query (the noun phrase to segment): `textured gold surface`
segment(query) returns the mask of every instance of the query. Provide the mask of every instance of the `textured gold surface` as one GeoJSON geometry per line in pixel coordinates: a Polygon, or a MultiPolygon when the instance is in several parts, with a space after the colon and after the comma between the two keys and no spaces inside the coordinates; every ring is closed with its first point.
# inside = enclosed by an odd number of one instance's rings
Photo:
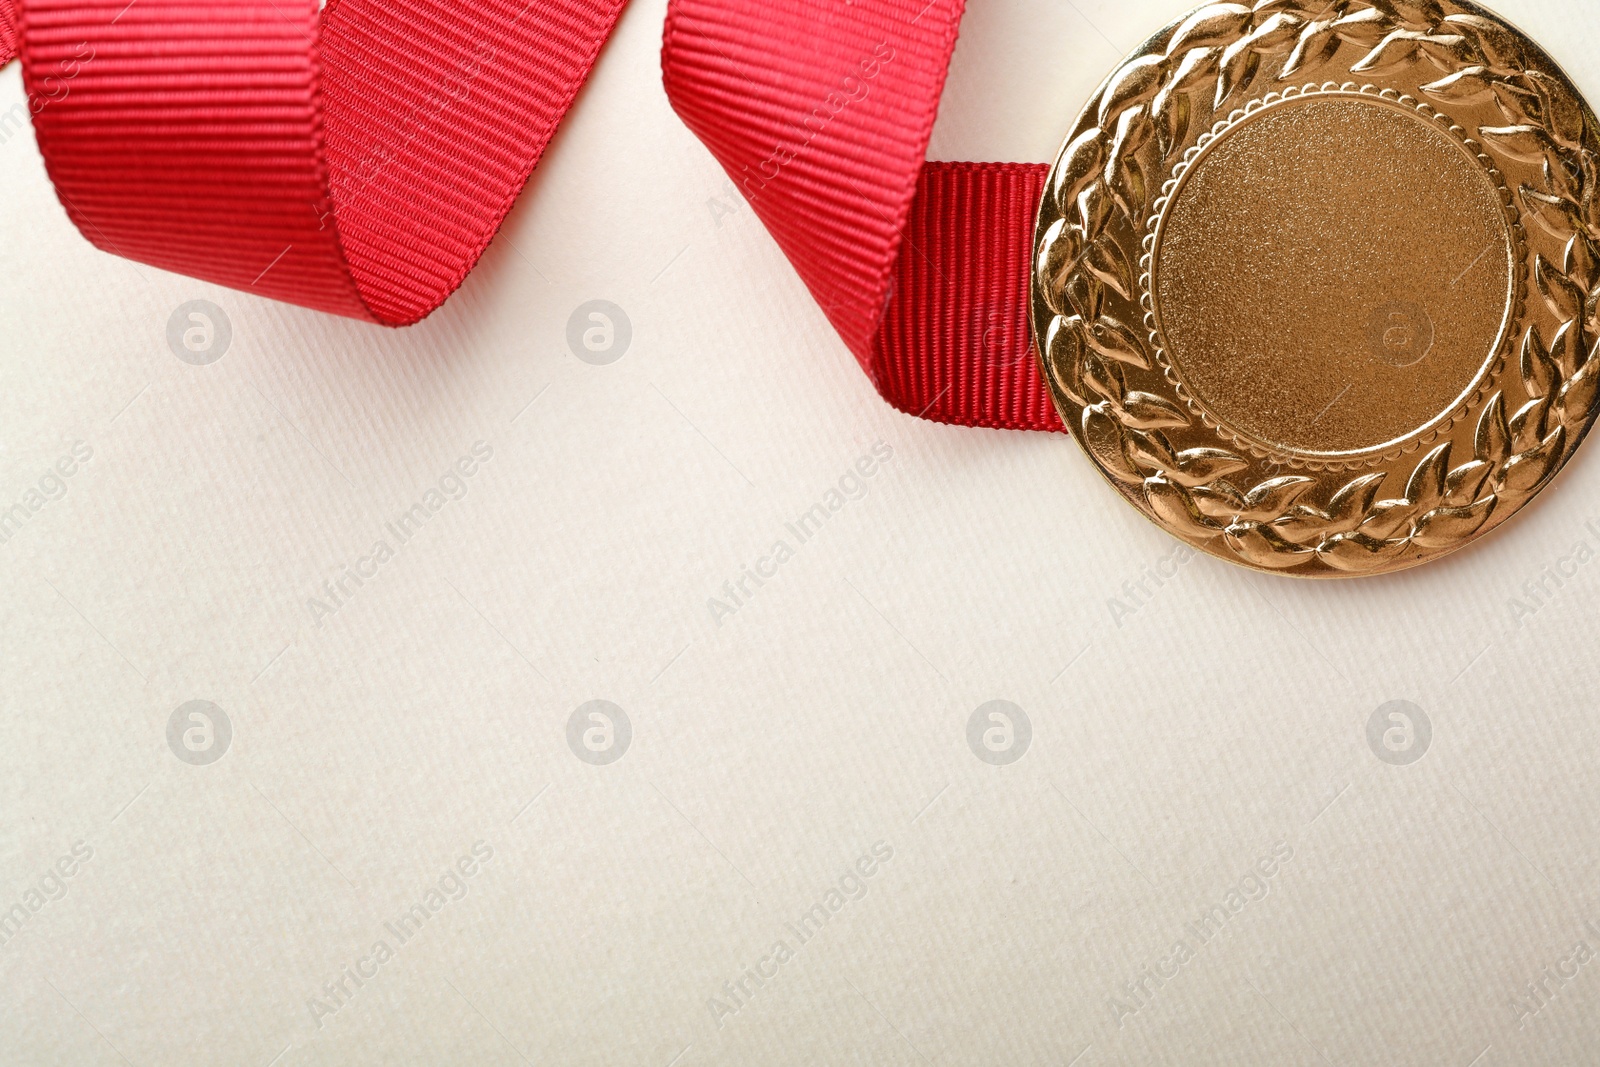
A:
{"type": "Polygon", "coordinates": [[[1152,274],[1159,328],[1178,379],[1222,426],[1289,454],[1358,452],[1386,447],[1453,411],[1489,367],[1513,301],[1513,242],[1499,185],[1457,141],[1415,111],[1357,95],[1303,96],[1256,112],[1220,139],[1185,173],[1160,224],[1152,274]],[[1405,352],[1424,331],[1431,336],[1426,353],[1405,352]]]}
{"type": "Polygon", "coordinates": [[[1112,72],[1085,110],[1055,165],[1039,211],[1032,312],[1041,358],[1058,409],[1091,459],[1125,498],[1172,533],[1232,562],[1309,577],[1376,573],[1414,565],[1459,547],[1504,522],[1550,482],[1584,437],[1596,414],[1600,326],[1600,143],[1593,114],[1564,75],[1533,42],[1474,3],[1427,0],[1267,0],[1254,6],[1211,4],[1167,28],[1112,72]]]}

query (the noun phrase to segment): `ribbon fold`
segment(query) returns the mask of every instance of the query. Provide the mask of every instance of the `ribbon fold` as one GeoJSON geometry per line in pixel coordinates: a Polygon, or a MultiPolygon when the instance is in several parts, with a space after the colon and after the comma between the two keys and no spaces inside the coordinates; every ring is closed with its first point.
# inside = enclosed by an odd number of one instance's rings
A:
{"type": "Polygon", "coordinates": [[[1030,164],[923,162],[965,3],[957,0],[671,0],[662,53],[663,79],[671,105],[737,184],[882,395],[899,409],[943,422],[1014,429],[1063,430],[1033,356],[1028,310],[1033,219],[1048,167],[1030,164]]]}
{"type": "Polygon", "coordinates": [[[165,269],[324,311],[393,326],[411,324],[430,313],[458,287],[493,237],[592,67],[626,0],[331,0],[321,13],[315,0],[27,0],[0,0],[0,62],[20,52],[38,143],[63,206],[86,239],[107,251],[165,269]]]}

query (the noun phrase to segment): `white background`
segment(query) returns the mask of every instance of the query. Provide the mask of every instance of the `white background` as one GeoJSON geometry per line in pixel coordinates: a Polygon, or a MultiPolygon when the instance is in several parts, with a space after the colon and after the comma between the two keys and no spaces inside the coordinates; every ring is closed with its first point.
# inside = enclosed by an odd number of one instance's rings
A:
{"type": "MultiPolygon", "coordinates": [[[[933,426],[881,403],[762,227],[668,106],[659,84],[660,0],[637,0],[502,235],[458,295],[423,325],[398,333],[251,298],[100,254],[67,223],[27,131],[0,146],[0,508],[17,501],[80,439],[94,455],[0,552],[0,910],[12,907],[80,840],[94,855],[0,950],[0,1064],[755,1064],[1588,1064],[1600,1053],[1600,960],[1590,960],[1534,1015],[1510,1004],[1584,943],[1600,953],[1600,731],[1594,723],[1600,564],[1569,555],[1580,540],[1600,550],[1600,460],[1585,452],[1543,502],[1484,544],[1410,574],[1309,585],[1195,558],[1129,614],[1110,607],[1175,545],[1114,496],[1066,437],[933,426]],[[494,457],[333,615],[315,620],[307,605],[480,440],[494,457]],[[479,841],[494,857],[335,1012],[325,990],[479,841]],[[1431,748],[1409,767],[1380,763],[1366,742],[1368,716],[1390,700],[1413,701],[1432,721],[1431,748]],[[621,361],[592,367],[567,349],[568,316],[596,297],[625,308],[634,338],[621,361]],[[626,709],[632,747],[608,767],[581,763],[565,741],[568,716],[596,697],[626,709]],[[965,739],[968,716],[994,698],[1026,709],[1032,747],[1009,767],[980,763],[965,739]],[[165,341],[174,308],[203,297],[232,320],[231,348],[208,367],[179,362],[165,341]],[[233,724],[231,748],[209,767],[180,763],[165,740],[174,708],[213,700],[233,724]],[[893,457],[803,546],[784,531],[881,440],[893,457]],[[879,841],[894,854],[807,944],[786,930],[879,841]],[[1281,843],[1292,854],[1204,946],[1185,930],[1281,843]],[[718,626],[707,603],[783,537],[795,555],[718,626]],[[782,938],[796,954],[731,1015],[707,1007],[782,938]],[[1183,938],[1194,957],[1137,1002],[1126,990],[1183,938]],[[1529,615],[1512,604],[1550,566],[1572,573],[1529,615]]],[[[1116,59],[1187,6],[1180,0],[972,0],[931,156],[1046,161],[1082,101],[1116,59]]],[[[1589,0],[1501,0],[1598,99],[1600,36],[1589,0]]],[[[0,114],[23,99],[16,65],[0,74],[0,114]]]]}

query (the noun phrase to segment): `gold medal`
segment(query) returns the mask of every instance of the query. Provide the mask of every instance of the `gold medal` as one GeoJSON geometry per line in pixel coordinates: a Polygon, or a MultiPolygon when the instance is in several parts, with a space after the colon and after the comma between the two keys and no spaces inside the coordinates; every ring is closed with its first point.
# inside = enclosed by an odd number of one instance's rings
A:
{"type": "Polygon", "coordinates": [[[1546,486],[1575,451],[1595,418],[1600,367],[1600,126],[1570,80],[1532,40],[1483,8],[1461,0],[1267,0],[1207,6],[1160,32],[1113,72],[1090,101],[1051,172],[1037,221],[1032,321],[1055,404],[1084,450],[1123,496],[1166,530],[1214,555],[1252,567],[1307,577],[1371,574],[1410,567],[1461,547],[1504,522],[1546,486]]]}

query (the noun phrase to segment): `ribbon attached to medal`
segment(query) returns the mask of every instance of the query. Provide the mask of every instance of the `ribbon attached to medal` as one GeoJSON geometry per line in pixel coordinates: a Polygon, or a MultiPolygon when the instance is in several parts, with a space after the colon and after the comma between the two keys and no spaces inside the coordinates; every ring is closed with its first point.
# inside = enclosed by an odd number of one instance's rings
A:
{"type": "MultiPolygon", "coordinates": [[[[1379,573],[1416,565],[1464,546],[1515,514],[1556,476],[1588,433],[1600,402],[1600,124],[1571,81],[1534,42],[1471,0],[1278,0],[1210,4],[1165,28],[1110,73],[1073,128],[1056,164],[924,162],[964,0],[670,0],[663,51],[664,83],[675,110],[724,165],[884,397],[905,412],[967,426],[1070,431],[1123,499],[1174,535],[1232,563],[1308,577],[1379,573]]],[[[20,52],[38,140],[63,206],[89,241],[120,255],[244,290],[390,326],[417,322],[456,289],[486,247],[598,55],[623,0],[334,0],[320,13],[314,0],[24,0],[0,0],[0,61],[20,52]]]]}
{"type": "Polygon", "coordinates": [[[899,409],[944,422],[1003,428],[1069,430],[1120,496],[1169,532],[1229,562],[1304,577],[1370,574],[1413,566],[1454,550],[1498,526],[1551,481],[1594,423],[1600,372],[1600,125],[1571,82],[1533,41],[1470,0],[1265,0],[1207,5],[1163,29],[1113,71],[1087,105],[1054,166],[923,162],[963,0],[784,0],[672,0],[662,62],[671,103],[738,184],[882,394],[899,409]]]}

